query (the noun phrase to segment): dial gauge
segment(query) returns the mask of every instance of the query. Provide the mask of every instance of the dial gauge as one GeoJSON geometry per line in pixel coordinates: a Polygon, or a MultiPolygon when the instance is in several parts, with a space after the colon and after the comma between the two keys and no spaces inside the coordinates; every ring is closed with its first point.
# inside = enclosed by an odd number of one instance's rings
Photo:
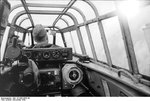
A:
{"type": "Polygon", "coordinates": [[[56,59],[58,59],[60,56],[60,51],[53,51],[52,53],[52,57],[56,59]]]}
{"type": "Polygon", "coordinates": [[[43,56],[46,60],[47,59],[50,57],[50,53],[47,51],[46,50],[43,54],[43,56]]]}

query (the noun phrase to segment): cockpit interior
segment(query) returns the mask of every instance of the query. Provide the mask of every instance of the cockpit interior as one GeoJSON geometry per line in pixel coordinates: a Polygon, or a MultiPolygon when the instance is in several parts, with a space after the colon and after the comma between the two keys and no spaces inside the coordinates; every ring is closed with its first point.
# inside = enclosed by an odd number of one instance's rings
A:
{"type": "Polygon", "coordinates": [[[47,97],[56,96],[68,97],[66,96],[86,97],[90,96],[101,97],[119,96],[123,97],[132,96],[150,96],[150,41],[148,33],[150,33],[150,1],[146,0],[71,0],[0,0],[0,96],[43,96],[47,97]],[[41,24],[46,32],[47,38],[47,44],[43,44],[39,45],[34,39],[35,37],[33,33],[34,29],[37,24],[41,24]]]}

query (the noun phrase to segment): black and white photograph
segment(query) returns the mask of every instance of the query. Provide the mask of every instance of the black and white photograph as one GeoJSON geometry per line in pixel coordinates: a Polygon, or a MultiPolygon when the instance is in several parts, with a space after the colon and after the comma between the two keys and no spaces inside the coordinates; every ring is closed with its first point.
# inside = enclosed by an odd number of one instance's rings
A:
{"type": "Polygon", "coordinates": [[[104,97],[109,99],[115,97],[114,101],[121,101],[119,100],[129,101],[127,98],[145,97],[150,98],[150,0],[0,0],[0,101],[29,101],[33,99],[37,101],[66,101],[67,97],[69,101],[76,101],[80,99],[82,101],[106,100],[104,97]],[[56,100],[52,98],[57,98],[56,100]],[[49,98],[53,99],[48,100],[49,98]]]}

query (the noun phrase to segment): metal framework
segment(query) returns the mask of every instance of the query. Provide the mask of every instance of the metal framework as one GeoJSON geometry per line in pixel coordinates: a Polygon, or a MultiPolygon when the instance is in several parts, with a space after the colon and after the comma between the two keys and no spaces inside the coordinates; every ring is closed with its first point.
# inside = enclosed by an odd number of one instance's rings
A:
{"type": "Polygon", "coordinates": [[[99,29],[101,36],[103,44],[103,45],[105,52],[108,64],[110,65],[108,66],[112,66],[112,62],[109,50],[107,42],[104,31],[102,24],[100,20],[98,20],[99,14],[97,9],[89,0],[85,0],[86,3],[89,4],[89,5],[93,10],[97,19],[99,29]]]}
{"type": "MultiPolygon", "coordinates": [[[[67,7],[63,9],[62,13],[65,14],[69,9],[76,1],[77,0],[72,0],[68,3],[67,7]]],[[[53,24],[54,27],[55,25],[58,21],[63,15],[59,15],[55,20],[53,24]]]]}
{"type": "MultiPolygon", "coordinates": [[[[55,15],[62,14],[62,12],[56,11],[43,11],[45,12],[38,10],[30,10],[30,13],[33,14],[51,14],[55,15]]],[[[81,47],[82,54],[86,54],[86,52],[82,37],[79,27],[77,27],[76,30],[79,40],[79,43],[81,47]]],[[[27,13],[24,11],[20,11],[22,12],[17,13],[14,17],[12,21],[12,25],[16,25],[15,24],[17,20],[21,15],[22,15],[27,13]]],[[[63,15],[65,15],[69,16],[73,21],[75,25],[78,25],[77,18],[76,20],[75,16],[68,12],[63,15]]]]}
{"type": "Polygon", "coordinates": [[[133,44],[131,37],[130,31],[128,26],[127,19],[120,15],[119,16],[119,20],[121,28],[122,33],[124,40],[124,42],[126,50],[128,61],[130,70],[134,72],[132,73],[136,75],[139,73],[138,67],[137,69],[138,66],[137,63],[134,49],[133,44]]]}
{"type": "Polygon", "coordinates": [[[21,0],[23,6],[27,14],[29,19],[30,19],[32,27],[33,25],[34,27],[34,23],[31,15],[30,16],[30,12],[26,4],[26,1],[25,0],[21,0]]]}
{"type": "MultiPolygon", "coordinates": [[[[115,11],[108,13],[104,15],[100,16],[99,15],[97,8],[88,0],[83,0],[83,2],[87,3],[92,9],[94,11],[96,18],[92,19],[87,21],[85,16],[81,10],[75,7],[73,7],[73,5],[76,1],[77,0],[72,0],[67,4],[69,5],[59,5],[43,4],[39,4],[25,3],[25,1],[23,0],[21,0],[23,5],[23,6],[25,9],[25,11],[17,13],[12,22],[12,24],[16,25],[15,24],[16,22],[19,17],[24,14],[28,14],[28,18],[30,19],[32,26],[32,28],[34,24],[32,23],[33,21],[30,14],[47,14],[58,15],[53,24],[53,28],[59,20],[63,20],[67,25],[67,27],[62,29],[60,29],[61,33],[70,32],[74,30],[76,30],[81,48],[82,54],[86,54],[86,50],[84,45],[83,40],[80,29],[81,26],[85,26],[85,27],[88,37],[93,56],[96,62],[97,59],[98,61],[95,49],[91,35],[91,33],[88,25],[92,23],[97,22],[98,26],[101,36],[107,60],[108,63],[110,67],[112,66],[112,62],[111,57],[108,46],[105,34],[102,23],[101,21],[108,18],[115,16],[119,16],[119,18],[120,24],[124,40],[125,47],[126,49],[126,53],[128,58],[129,68],[130,66],[130,71],[134,73],[134,74],[138,74],[138,70],[137,63],[134,51],[133,44],[131,39],[131,35],[129,31],[128,24],[122,21],[126,19],[120,19],[121,18],[119,14],[115,11]],[[29,11],[28,7],[41,7],[58,8],[64,8],[63,11],[59,12],[60,11],[44,11],[40,12],[40,10],[31,10],[29,11]],[[77,11],[82,17],[84,22],[79,24],[77,20],[73,14],[66,12],[70,9],[73,9],[77,11]],[[60,18],[64,15],[66,15],[68,16],[73,20],[74,24],[73,26],[69,26],[64,19],[60,18]]],[[[12,8],[11,12],[15,9],[21,7],[22,5],[18,5],[12,8]]],[[[20,22],[22,23],[25,19],[20,22]]],[[[65,39],[62,40],[65,42],[65,39]]],[[[63,35],[62,37],[64,37],[63,35]]]]}
{"type": "MultiPolygon", "coordinates": [[[[73,39],[71,32],[70,31],[70,35],[73,46],[73,48],[76,54],[76,51],[73,39]]],[[[68,27],[69,27],[69,24],[66,19],[61,18],[61,20],[65,22],[68,27]]]]}
{"type": "MultiPolygon", "coordinates": [[[[80,26],[78,27],[85,26],[89,41],[93,56],[96,61],[98,59],[96,54],[94,45],[92,39],[88,24],[96,22],[98,18],[99,20],[100,20],[108,18],[116,15],[116,13],[115,12],[111,12],[111,13],[105,16],[101,16],[101,17],[93,19],[89,21],[86,21],[86,17],[85,16],[81,10],[73,6],[69,8],[72,9],[73,9],[77,11],[82,17],[84,22],[77,26],[80,26]]],[[[41,5],[37,4],[27,3],[27,6],[30,7],[41,7],[56,8],[64,8],[68,6],[64,5],[60,5],[56,4],[58,5],[54,4],[56,5],[46,4],[39,4],[41,5]]],[[[20,7],[23,7],[21,6],[23,5],[20,4],[16,5],[16,6],[12,8],[11,12],[16,9],[20,7]]],[[[74,30],[77,28],[74,26],[71,27],[69,28],[73,30],[74,30]],[[76,28],[72,28],[72,27],[74,27],[76,28]]],[[[68,29],[68,27],[66,31],[70,30],[68,29]]],[[[64,30],[61,31],[64,33],[64,30]]]]}
{"type": "Polygon", "coordinates": [[[19,26],[21,26],[21,24],[26,20],[30,18],[26,17],[20,21],[19,26]]]}
{"type": "MultiPolygon", "coordinates": [[[[92,20],[94,19],[90,20],[92,21],[86,22],[86,18],[82,11],[81,10],[77,8],[72,6],[71,8],[70,6],[70,9],[74,9],[75,10],[82,16],[83,20],[84,20],[83,25],[85,25],[86,30],[88,37],[88,38],[90,42],[90,48],[91,46],[93,56],[96,61],[98,59],[96,54],[94,45],[92,39],[88,24],[93,23],[94,21],[96,22],[98,20],[102,20],[101,18],[97,18],[99,17],[98,12],[92,3],[88,1],[87,3],[90,4],[91,7],[95,12],[96,17],[97,15],[96,19],[92,20]]],[[[102,30],[100,26],[99,28],[100,32],[104,34],[101,36],[103,36],[102,40],[106,40],[102,42],[106,45],[103,45],[105,49],[104,49],[106,53],[107,60],[111,67],[112,64],[109,51],[108,48],[107,42],[105,36],[103,29],[102,30]]],[[[50,7],[60,8],[64,8],[68,6],[64,5],[58,5],[44,4],[40,5],[38,4],[34,4],[28,3],[28,5],[27,3],[28,7],[47,7],[52,8],[50,7]]],[[[12,10],[12,11],[17,8],[21,7],[21,5],[16,5],[12,10]]],[[[111,15],[110,17],[114,16],[115,14],[113,11],[112,14],[108,14],[111,15]]],[[[101,23],[97,23],[100,24],[102,27],[102,24],[101,23]]],[[[79,25],[79,27],[83,26],[81,25],[83,24],[79,25]]],[[[106,16],[103,18],[106,18],[107,14],[106,16]]],[[[70,29],[74,29],[76,28],[72,28],[70,29]]],[[[62,32],[64,32],[63,30],[62,32]]]]}

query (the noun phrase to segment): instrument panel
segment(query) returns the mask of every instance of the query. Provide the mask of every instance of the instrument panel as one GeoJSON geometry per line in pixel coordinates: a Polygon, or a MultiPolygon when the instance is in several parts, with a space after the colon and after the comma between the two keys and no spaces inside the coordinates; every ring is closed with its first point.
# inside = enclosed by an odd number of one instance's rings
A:
{"type": "Polygon", "coordinates": [[[44,93],[49,92],[59,92],[61,89],[61,76],[60,69],[58,68],[49,68],[45,69],[40,69],[40,75],[41,83],[39,88],[39,92],[46,92],[44,93]]]}
{"type": "Polygon", "coordinates": [[[53,61],[60,60],[58,61],[71,60],[72,58],[72,48],[62,48],[58,47],[60,48],[38,48],[28,49],[24,49],[22,50],[22,54],[26,56],[30,59],[33,59],[35,61],[53,61]]]}

